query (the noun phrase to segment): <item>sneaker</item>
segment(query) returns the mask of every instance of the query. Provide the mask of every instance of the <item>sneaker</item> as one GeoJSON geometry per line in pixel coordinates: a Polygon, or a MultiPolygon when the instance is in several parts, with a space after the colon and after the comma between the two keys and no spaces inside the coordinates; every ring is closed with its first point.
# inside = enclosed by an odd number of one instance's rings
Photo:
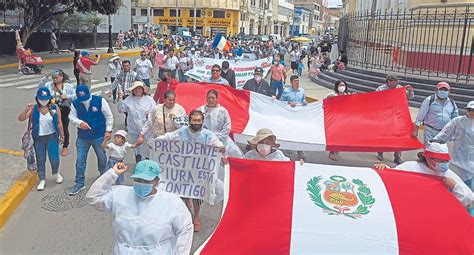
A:
{"type": "Polygon", "coordinates": [[[69,194],[71,196],[73,196],[77,194],[81,191],[85,189],[85,186],[83,185],[81,186],[76,184],[75,186],[70,189],[69,194]]]}
{"type": "Polygon", "coordinates": [[[383,161],[384,159],[383,153],[377,153],[377,158],[379,161],[383,161]]]}
{"type": "Polygon", "coordinates": [[[38,185],[36,189],[38,190],[36,191],[41,191],[45,189],[45,184],[46,184],[45,180],[41,180],[38,185]]]}
{"type": "Polygon", "coordinates": [[[395,157],[394,160],[394,164],[395,162],[398,166],[399,165],[403,163],[403,159],[402,161],[401,157],[395,157]]]}
{"type": "Polygon", "coordinates": [[[63,177],[58,173],[59,174],[54,174],[53,177],[55,178],[55,182],[58,184],[61,184],[63,181],[63,177]]]}

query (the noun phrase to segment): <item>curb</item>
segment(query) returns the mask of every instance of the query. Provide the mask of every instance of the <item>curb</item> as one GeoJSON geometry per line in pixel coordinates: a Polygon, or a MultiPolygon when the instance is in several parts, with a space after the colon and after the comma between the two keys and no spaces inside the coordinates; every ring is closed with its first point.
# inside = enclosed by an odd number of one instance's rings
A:
{"type": "Polygon", "coordinates": [[[16,209],[21,203],[38,180],[38,175],[34,172],[29,171],[25,171],[4,196],[0,199],[0,229],[2,229],[10,217],[16,209]]]}
{"type": "Polygon", "coordinates": [[[22,151],[17,151],[6,149],[0,149],[0,153],[9,154],[9,155],[18,156],[23,156],[24,154],[24,152],[22,151]]]}
{"type": "MultiPolygon", "coordinates": [[[[72,56],[68,56],[70,57],[55,58],[49,59],[44,59],[43,62],[45,64],[50,64],[61,63],[72,62],[72,56]]],[[[101,54],[102,59],[103,58],[111,58],[112,54],[117,54],[120,56],[134,56],[139,53],[140,53],[141,49],[140,50],[136,50],[123,52],[119,53],[107,53],[101,54]]],[[[0,65],[0,69],[13,68],[17,66],[17,63],[14,63],[10,64],[0,65]]],[[[95,55],[91,55],[91,59],[95,59],[95,55]]]]}

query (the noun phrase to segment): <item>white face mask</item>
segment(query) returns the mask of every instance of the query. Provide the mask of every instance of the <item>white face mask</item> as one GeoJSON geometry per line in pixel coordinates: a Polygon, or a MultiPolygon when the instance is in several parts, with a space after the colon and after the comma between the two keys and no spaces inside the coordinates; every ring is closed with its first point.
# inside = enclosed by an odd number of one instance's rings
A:
{"type": "Polygon", "coordinates": [[[339,86],[338,89],[339,92],[341,93],[345,92],[346,88],[346,86],[339,86]]]}
{"type": "Polygon", "coordinates": [[[46,106],[49,102],[51,100],[38,100],[39,104],[43,106],[46,106]]]}
{"type": "Polygon", "coordinates": [[[271,145],[263,144],[257,144],[257,151],[260,155],[264,156],[268,156],[266,155],[270,154],[272,146],[271,145]]]}
{"type": "Polygon", "coordinates": [[[257,82],[260,82],[262,80],[262,76],[258,75],[255,75],[254,77],[257,82]]]}

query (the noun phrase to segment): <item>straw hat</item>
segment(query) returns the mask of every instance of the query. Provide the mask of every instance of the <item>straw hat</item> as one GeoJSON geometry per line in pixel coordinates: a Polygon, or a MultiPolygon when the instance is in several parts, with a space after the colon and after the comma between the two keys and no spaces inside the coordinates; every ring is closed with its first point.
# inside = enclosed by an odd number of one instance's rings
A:
{"type": "Polygon", "coordinates": [[[115,60],[120,59],[119,55],[117,54],[113,54],[111,58],[110,57],[109,62],[113,62],[115,60]]]}
{"type": "Polygon", "coordinates": [[[266,128],[261,128],[263,129],[258,130],[257,135],[248,141],[249,144],[254,146],[258,144],[261,141],[269,137],[273,137],[273,138],[275,141],[275,145],[278,146],[280,145],[276,143],[276,137],[271,130],[266,128]]]}

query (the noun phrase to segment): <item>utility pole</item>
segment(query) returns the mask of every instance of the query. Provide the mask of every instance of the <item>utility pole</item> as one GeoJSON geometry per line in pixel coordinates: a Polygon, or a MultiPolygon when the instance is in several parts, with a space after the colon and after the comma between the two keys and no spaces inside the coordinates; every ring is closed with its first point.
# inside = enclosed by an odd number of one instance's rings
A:
{"type": "Polygon", "coordinates": [[[148,31],[146,32],[150,32],[151,28],[151,13],[150,0],[148,0],[147,3],[147,27],[148,31]]]}
{"type": "Polygon", "coordinates": [[[196,33],[196,25],[197,21],[196,18],[197,20],[196,15],[197,17],[196,12],[197,12],[196,7],[196,0],[194,0],[194,15],[193,28],[194,36],[196,33]]]}
{"type": "Polygon", "coordinates": [[[179,21],[178,18],[179,17],[178,12],[178,0],[176,0],[176,34],[178,34],[179,21]]]}
{"type": "Polygon", "coordinates": [[[108,18],[108,48],[107,53],[112,53],[114,52],[112,44],[112,29],[111,16],[109,13],[108,18]]]}

